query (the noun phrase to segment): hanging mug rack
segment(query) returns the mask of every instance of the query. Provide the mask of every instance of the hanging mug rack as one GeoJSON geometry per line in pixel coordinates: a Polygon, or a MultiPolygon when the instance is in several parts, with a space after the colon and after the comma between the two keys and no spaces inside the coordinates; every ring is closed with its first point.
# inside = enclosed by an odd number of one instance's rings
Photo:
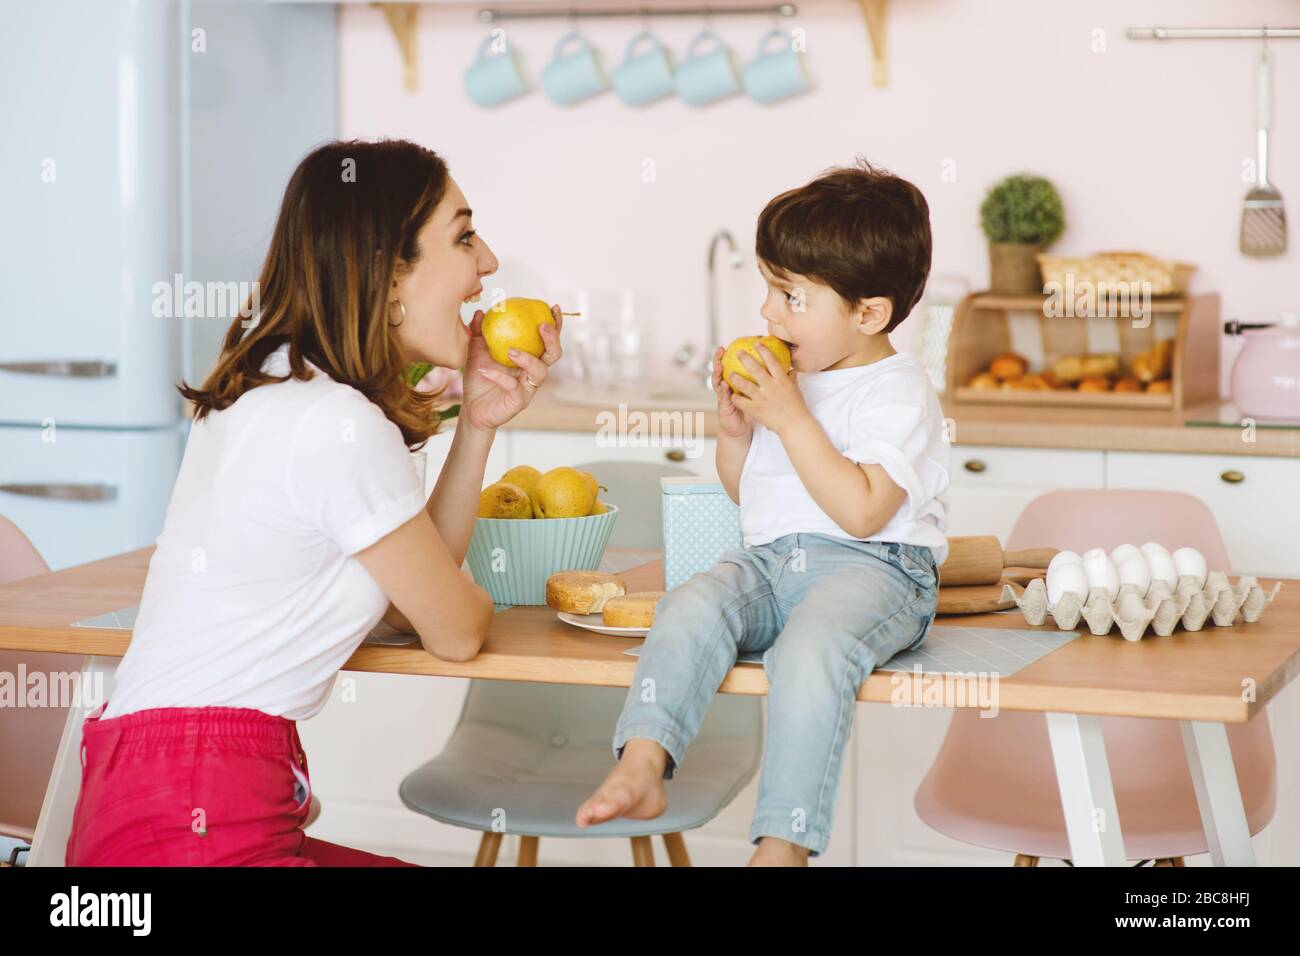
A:
{"type": "Polygon", "coordinates": [[[795,3],[780,3],[764,5],[711,7],[707,6],[592,8],[582,7],[558,7],[547,9],[523,8],[486,8],[479,11],[478,18],[486,24],[509,19],[533,19],[556,18],[570,19],[628,17],[671,17],[676,16],[702,18],[742,15],[762,15],[792,17],[798,12],[795,3]]]}
{"type": "MultiPolygon", "coordinates": [[[[794,2],[747,6],[620,7],[616,8],[558,7],[542,10],[531,8],[483,8],[478,15],[481,22],[490,23],[510,19],[545,18],[646,17],[722,17],[740,15],[796,16],[798,9],[794,2]]],[[[409,3],[379,2],[371,4],[382,11],[395,38],[403,61],[405,89],[413,91],[418,88],[417,72],[416,21],[418,4],[409,3]]],[[[888,86],[887,23],[890,0],[857,0],[863,16],[871,46],[873,87],[882,88],[888,86]]]]}

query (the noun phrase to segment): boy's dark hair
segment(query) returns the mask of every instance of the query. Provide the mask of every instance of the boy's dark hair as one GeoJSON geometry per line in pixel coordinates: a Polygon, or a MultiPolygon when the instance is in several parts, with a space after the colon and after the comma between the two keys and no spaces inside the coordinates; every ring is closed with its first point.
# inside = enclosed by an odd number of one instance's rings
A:
{"type": "Polygon", "coordinates": [[[922,294],[930,270],[932,244],[928,205],[921,191],[909,182],[859,159],[855,166],[830,169],[806,185],[778,195],[767,204],[758,220],[756,248],[758,257],[780,278],[796,273],[826,284],[852,305],[865,298],[880,296],[890,298],[894,310],[885,332],[891,331],[908,316],[922,294]]]}

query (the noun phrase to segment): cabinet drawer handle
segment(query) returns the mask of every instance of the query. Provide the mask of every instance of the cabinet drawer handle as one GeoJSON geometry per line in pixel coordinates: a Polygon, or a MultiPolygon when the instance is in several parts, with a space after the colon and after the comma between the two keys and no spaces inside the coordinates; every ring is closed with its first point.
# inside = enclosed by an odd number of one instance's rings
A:
{"type": "Polygon", "coordinates": [[[1223,472],[1220,476],[1222,481],[1234,484],[1244,482],[1244,474],[1239,470],[1232,469],[1223,472]]]}
{"type": "Polygon", "coordinates": [[[668,460],[676,462],[683,462],[686,458],[685,450],[680,449],[670,449],[665,454],[665,456],[668,460]]]}
{"type": "Polygon", "coordinates": [[[965,461],[964,467],[968,472],[977,473],[983,473],[988,468],[984,461],[976,459],[965,461]]]}
{"type": "Polygon", "coordinates": [[[42,483],[38,484],[0,483],[0,492],[39,498],[72,501],[111,501],[117,499],[117,487],[112,485],[89,483],[42,483]]]}
{"type": "Polygon", "coordinates": [[[100,360],[89,361],[67,360],[53,360],[51,361],[20,361],[0,363],[0,371],[6,371],[27,374],[82,378],[112,377],[116,375],[116,363],[100,360]]]}

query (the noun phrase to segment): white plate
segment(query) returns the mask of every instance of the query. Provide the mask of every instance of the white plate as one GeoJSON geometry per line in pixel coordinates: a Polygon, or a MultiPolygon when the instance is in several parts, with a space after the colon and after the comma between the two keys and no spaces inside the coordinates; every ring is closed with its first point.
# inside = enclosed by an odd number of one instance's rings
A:
{"type": "Polygon", "coordinates": [[[610,627],[602,624],[602,615],[598,613],[583,615],[566,612],[557,612],[557,616],[566,623],[601,634],[624,637],[635,637],[648,635],[650,629],[641,627],[610,627]]]}

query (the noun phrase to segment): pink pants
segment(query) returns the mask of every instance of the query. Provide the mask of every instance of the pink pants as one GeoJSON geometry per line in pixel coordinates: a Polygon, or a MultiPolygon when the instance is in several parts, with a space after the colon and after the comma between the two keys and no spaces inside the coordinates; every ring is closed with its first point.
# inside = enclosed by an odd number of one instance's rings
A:
{"type": "Polygon", "coordinates": [[[310,785],[307,762],[293,721],[251,709],[219,707],[149,709],[103,721],[101,707],[83,722],[82,783],[65,857],[67,866],[415,866],[406,862],[309,838],[299,827],[310,809],[310,785]]]}

